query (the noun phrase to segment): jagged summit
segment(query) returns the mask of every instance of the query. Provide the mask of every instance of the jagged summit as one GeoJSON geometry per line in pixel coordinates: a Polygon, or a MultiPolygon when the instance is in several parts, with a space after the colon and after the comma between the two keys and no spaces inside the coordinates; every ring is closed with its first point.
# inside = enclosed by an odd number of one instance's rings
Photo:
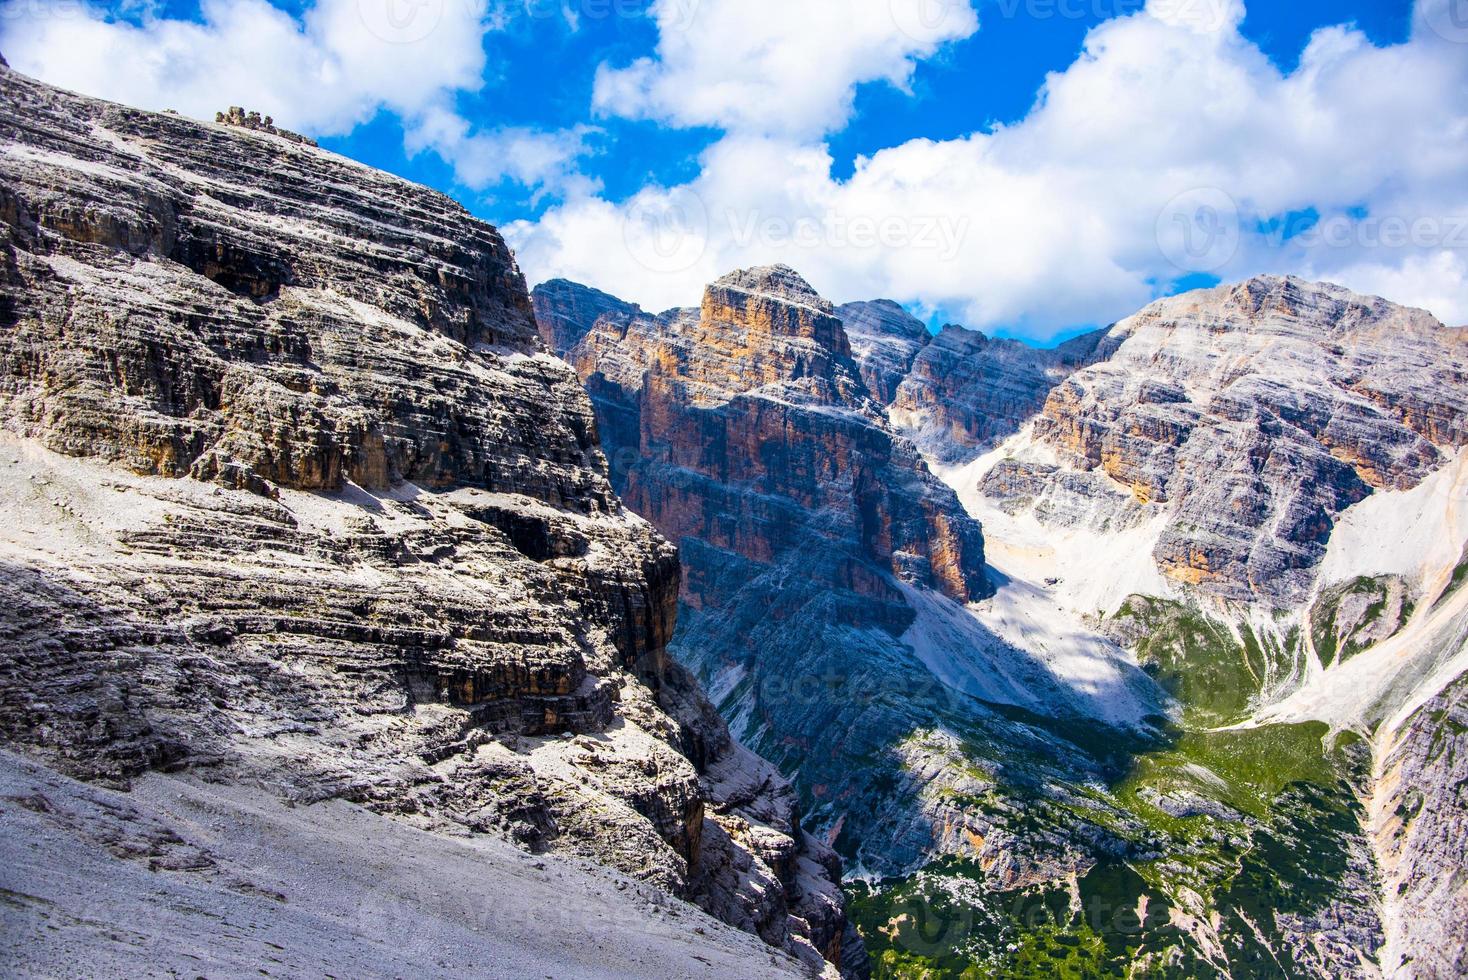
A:
{"type": "Polygon", "coordinates": [[[789,303],[807,306],[823,312],[835,312],[832,304],[818,293],[797,271],[785,264],[776,264],[735,270],[714,281],[709,288],[716,289],[739,289],[753,294],[772,297],[789,303]]]}
{"type": "MultiPolygon", "coordinates": [[[[1295,277],[1265,274],[1239,282],[1200,289],[1157,300],[1119,325],[1124,326],[1159,318],[1193,317],[1206,321],[1216,330],[1246,330],[1342,337],[1371,333],[1373,342],[1386,343],[1393,332],[1419,336],[1454,332],[1426,310],[1400,305],[1378,296],[1360,294],[1338,284],[1295,277]]],[[[1468,335],[1444,337],[1447,343],[1468,343],[1468,335]]]]}
{"type": "Polygon", "coordinates": [[[552,279],[537,287],[532,298],[539,330],[547,346],[559,356],[563,357],[573,348],[600,317],[610,313],[626,316],[642,314],[641,306],[621,300],[600,290],[563,279],[552,279]]]}
{"type": "Polygon", "coordinates": [[[731,357],[738,357],[743,349],[778,351],[791,380],[814,373],[822,375],[832,385],[825,397],[841,399],[849,389],[859,390],[859,385],[848,386],[837,375],[844,373],[855,379],[856,370],[851,361],[851,346],[834,307],[790,267],[778,265],[737,270],[707,286],[700,309],[704,340],[726,348],[731,357]],[[801,341],[815,344],[820,351],[801,351],[801,341]]]}

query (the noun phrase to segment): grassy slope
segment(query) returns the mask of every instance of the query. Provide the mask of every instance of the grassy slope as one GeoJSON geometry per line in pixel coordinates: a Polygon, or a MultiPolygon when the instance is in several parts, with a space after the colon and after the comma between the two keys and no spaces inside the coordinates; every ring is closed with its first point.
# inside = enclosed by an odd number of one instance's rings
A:
{"type": "MultiPolygon", "coordinates": [[[[1264,682],[1299,656],[1299,637],[1261,638],[1245,628],[1237,634],[1186,605],[1139,598],[1128,602],[1111,625],[1131,634],[1140,659],[1182,704],[1181,724],[1167,741],[1135,752],[1126,771],[1105,788],[1105,801],[1125,815],[1103,829],[1125,845],[1077,881],[1005,894],[988,889],[982,868],[950,858],[907,878],[851,885],[854,913],[872,952],[876,977],[1190,977],[1227,973],[1235,977],[1294,977],[1320,971],[1285,935],[1303,919],[1353,908],[1370,920],[1370,900],[1352,874],[1352,858],[1362,843],[1356,788],[1365,779],[1366,751],[1353,737],[1326,746],[1323,724],[1210,731],[1245,719],[1264,682]]],[[[1052,798],[1036,801],[1028,816],[1051,825],[1092,826],[1106,807],[1084,809],[1052,798]]],[[[1106,745],[1086,746],[1083,735],[1066,734],[1099,754],[1106,745]]]]}

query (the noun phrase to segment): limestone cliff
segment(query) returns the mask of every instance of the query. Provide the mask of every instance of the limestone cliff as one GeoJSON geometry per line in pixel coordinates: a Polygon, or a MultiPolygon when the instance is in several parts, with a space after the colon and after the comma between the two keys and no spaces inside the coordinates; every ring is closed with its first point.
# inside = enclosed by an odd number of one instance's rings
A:
{"type": "MultiPolygon", "coordinates": [[[[819,539],[830,583],[879,599],[894,599],[894,577],[967,601],[985,592],[981,530],[960,513],[950,491],[930,475],[910,443],[894,436],[882,422],[880,408],[866,396],[842,323],[832,307],[791,270],[779,266],[735,272],[708,287],[700,311],[673,311],[658,317],[626,311],[600,316],[569,356],[602,409],[608,454],[614,459],[637,457],[625,474],[625,494],[630,506],[675,540],[693,539],[750,562],[771,565],[788,549],[819,539]]],[[[544,309],[554,298],[540,291],[544,309]]]]}
{"type": "MultiPolygon", "coordinates": [[[[1105,642],[1093,647],[1095,686],[1081,693],[1016,636],[988,629],[972,610],[994,591],[985,578],[982,531],[928,469],[913,442],[894,431],[875,395],[921,346],[925,332],[892,304],[875,304],[861,330],[847,331],[855,311],[835,309],[788,267],[739,270],[709,285],[699,310],[601,312],[575,330],[584,338],[568,355],[592,395],[606,452],[628,503],[681,545],[685,585],[675,650],[696,670],[741,738],[797,776],[800,792],[838,850],[869,872],[912,870],[937,853],[964,853],[984,862],[995,882],[1007,887],[1069,874],[1092,859],[1066,832],[1021,832],[1015,827],[1025,803],[989,814],[963,804],[969,793],[1031,800],[1036,787],[1102,777],[1102,762],[1074,748],[1034,754],[1036,736],[993,704],[1070,719],[1103,717],[1129,728],[1155,708],[1145,676],[1105,642]],[[1028,764],[998,789],[998,770],[1023,754],[1028,764]],[[971,746],[983,746],[984,763],[974,763],[971,746]]],[[[538,314],[560,324],[575,311],[605,309],[591,294],[571,303],[564,284],[535,291],[538,314]]]]}
{"type": "MultiPolygon", "coordinates": [[[[1060,468],[1103,474],[1111,484],[1129,491],[1136,505],[1116,507],[1118,519],[1129,521],[1167,514],[1153,557],[1168,578],[1217,598],[1294,605],[1307,597],[1337,516],[1378,490],[1413,488],[1468,441],[1468,332],[1447,329],[1428,314],[1328,285],[1264,277],[1161,301],[1108,331],[1106,359],[1074,373],[1051,392],[1033,428],[1038,441],[1060,453],[1060,468]]],[[[1023,454],[993,471],[986,493],[1003,498],[1003,483],[1028,472],[1048,482],[1058,471],[1040,456],[1023,454]]]]}
{"type": "Polygon", "coordinates": [[[503,835],[534,851],[560,851],[604,863],[681,897],[799,957],[810,972],[843,958],[844,918],[835,855],[803,831],[791,789],[770,766],[736,745],[688,673],[668,656],[681,570],[675,548],[619,501],[608,480],[591,406],[568,366],[544,352],[523,280],[499,233],[444,197],[275,134],[142,112],[60,92],[0,67],[0,470],[0,632],[0,727],[7,744],[70,775],[121,788],[153,769],[222,784],[252,784],[300,805],[341,798],[439,833],[503,835]]]}

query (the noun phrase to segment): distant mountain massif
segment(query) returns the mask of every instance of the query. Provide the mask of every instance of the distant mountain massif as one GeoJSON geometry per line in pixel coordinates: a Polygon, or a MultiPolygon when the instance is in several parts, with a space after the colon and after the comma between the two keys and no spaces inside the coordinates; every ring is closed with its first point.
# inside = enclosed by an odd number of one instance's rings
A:
{"type": "Polygon", "coordinates": [[[739,271],[709,286],[701,308],[655,314],[562,280],[533,292],[542,335],[588,386],[618,491],[681,548],[684,585],[673,654],[694,668],[738,737],[792,775],[810,818],[848,863],[857,915],[881,975],[1024,975],[1437,976],[1461,976],[1468,918],[1462,781],[1468,640],[1468,330],[1333,286],[1271,276],[1162,300],[1123,322],[1045,351],[950,326],[935,335],[891,301],[831,306],[788,267],[739,271]]]}

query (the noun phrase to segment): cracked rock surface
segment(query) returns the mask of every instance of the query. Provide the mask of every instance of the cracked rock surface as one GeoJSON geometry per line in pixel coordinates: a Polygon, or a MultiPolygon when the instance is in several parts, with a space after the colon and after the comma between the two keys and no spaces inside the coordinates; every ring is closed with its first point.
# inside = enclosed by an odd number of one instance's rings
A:
{"type": "Polygon", "coordinates": [[[122,789],[161,769],[227,786],[252,785],[297,805],[343,799],[440,835],[488,834],[609,865],[756,934],[817,973],[841,958],[845,925],[835,857],[802,831],[792,792],[770,766],[736,745],[689,675],[666,654],[677,610],[678,554],[649,524],[625,509],[610,485],[590,405],[573,371],[543,351],[522,277],[498,233],[443,196],[278,136],[141,112],[61,92],[0,67],[0,428],[0,628],[0,728],[8,744],[72,777],[122,789]]]}

